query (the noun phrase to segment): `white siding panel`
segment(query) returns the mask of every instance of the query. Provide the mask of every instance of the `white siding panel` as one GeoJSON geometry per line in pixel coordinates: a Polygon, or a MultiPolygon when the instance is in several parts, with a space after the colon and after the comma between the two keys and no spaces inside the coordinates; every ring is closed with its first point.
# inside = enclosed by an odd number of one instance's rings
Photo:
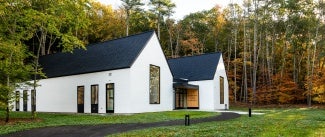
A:
{"type": "Polygon", "coordinates": [[[158,40],[156,35],[154,35],[147,44],[139,56],[134,64],[132,65],[130,75],[131,73],[131,77],[130,81],[131,85],[130,90],[131,88],[130,94],[129,92],[130,102],[135,107],[130,107],[124,112],[130,113],[149,112],[173,110],[173,87],[172,89],[173,78],[163,52],[162,51],[158,40]],[[149,70],[150,64],[160,67],[160,104],[149,104],[149,70]]]}
{"type": "Polygon", "coordinates": [[[37,111],[42,112],[77,112],[77,86],[84,86],[84,113],[91,113],[91,85],[99,85],[99,96],[98,113],[106,113],[106,83],[115,83],[115,112],[119,113],[121,110],[120,108],[128,106],[127,101],[123,101],[123,98],[125,98],[129,95],[127,93],[129,90],[129,69],[121,69],[119,70],[107,71],[77,75],[61,77],[45,79],[41,80],[39,83],[41,86],[37,88],[36,99],[36,104],[37,111]],[[108,74],[111,73],[111,76],[108,74]]]}
{"type": "Polygon", "coordinates": [[[225,105],[226,104],[227,104],[227,108],[229,108],[229,91],[228,86],[229,88],[227,76],[226,72],[225,67],[222,56],[221,55],[219,62],[218,67],[217,65],[217,70],[214,77],[214,83],[215,89],[214,89],[217,94],[216,93],[215,100],[215,109],[225,109],[225,105]],[[224,104],[220,104],[220,76],[224,78],[224,104]]]}
{"type": "Polygon", "coordinates": [[[206,80],[204,81],[193,81],[189,82],[189,84],[198,85],[199,87],[199,109],[201,110],[205,110],[209,111],[214,110],[214,98],[215,94],[213,86],[213,80],[206,80]]]}

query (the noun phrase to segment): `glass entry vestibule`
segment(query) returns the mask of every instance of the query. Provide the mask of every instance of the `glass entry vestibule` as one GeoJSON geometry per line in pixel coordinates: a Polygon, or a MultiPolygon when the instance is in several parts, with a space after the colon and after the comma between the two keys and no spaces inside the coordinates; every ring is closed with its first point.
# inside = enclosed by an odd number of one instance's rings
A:
{"type": "Polygon", "coordinates": [[[175,109],[199,109],[199,87],[195,85],[183,84],[185,83],[181,84],[177,83],[178,84],[174,84],[175,96],[175,109]]]}

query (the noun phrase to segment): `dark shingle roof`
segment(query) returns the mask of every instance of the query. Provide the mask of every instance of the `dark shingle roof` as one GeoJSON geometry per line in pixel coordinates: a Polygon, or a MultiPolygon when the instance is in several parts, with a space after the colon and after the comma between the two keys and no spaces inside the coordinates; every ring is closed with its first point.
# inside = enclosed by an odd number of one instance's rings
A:
{"type": "Polygon", "coordinates": [[[213,53],[200,55],[196,56],[184,57],[173,59],[169,59],[168,62],[170,68],[174,77],[174,79],[178,79],[180,78],[184,79],[188,79],[188,81],[210,80],[212,80],[214,77],[220,57],[221,57],[221,53],[217,52],[219,53],[213,53]]]}
{"type": "Polygon", "coordinates": [[[118,69],[127,68],[131,67],[131,66],[155,32],[153,31],[147,32],[122,38],[104,42],[99,43],[87,46],[87,50],[79,49],[74,50],[73,53],[59,53],[50,55],[42,56],[40,59],[40,63],[43,68],[43,72],[45,73],[48,78],[80,74],[95,72],[118,69]]]}

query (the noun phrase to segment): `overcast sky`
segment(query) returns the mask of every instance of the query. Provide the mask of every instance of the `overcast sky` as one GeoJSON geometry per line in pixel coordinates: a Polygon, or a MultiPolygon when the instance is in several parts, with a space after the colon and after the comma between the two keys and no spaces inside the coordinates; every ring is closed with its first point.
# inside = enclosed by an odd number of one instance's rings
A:
{"type": "MultiPolygon", "coordinates": [[[[208,10],[212,8],[216,5],[220,5],[223,7],[227,6],[229,4],[230,0],[172,0],[176,5],[175,12],[173,18],[177,19],[177,20],[181,19],[186,15],[199,11],[206,10],[208,10]]],[[[97,0],[105,4],[109,4],[113,6],[113,8],[117,8],[121,5],[121,1],[119,0],[97,0]]],[[[240,0],[233,0],[233,2],[242,1],[240,0]]],[[[143,0],[144,2],[148,2],[150,0],[143,0]]]]}

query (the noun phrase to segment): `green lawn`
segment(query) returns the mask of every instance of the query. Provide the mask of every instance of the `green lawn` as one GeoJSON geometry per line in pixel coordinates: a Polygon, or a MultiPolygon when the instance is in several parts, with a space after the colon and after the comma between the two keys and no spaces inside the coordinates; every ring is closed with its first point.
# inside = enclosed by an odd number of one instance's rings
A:
{"type": "Polygon", "coordinates": [[[199,124],[195,124],[190,126],[181,126],[165,127],[155,128],[143,130],[133,131],[125,133],[114,135],[117,136],[157,136],[185,136],[183,137],[192,136],[213,136],[236,137],[240,136],[247,137],[254,137],[252,136],[264,137],[325,137],[325,109],[264,109],[262,110],[258,110],[258,112],[264,112],[266,115],[253,115],[253,117],[248,117],[247,115],[243,115],[239,118],[227,121],[217,122],[212,122],[199,124]]]}
{"type": "MultiPolygon", "coordinates": [[[[80,114],[71,114],[49,113],[38,113],[37,116],[43,121],[39,122],[35,122],[31,123],[21,122],[14,124],[0,125],[0,134],[7,134],[7,133],[19,131],[33,128],[50,126],[73,125],[89,125],[98,124],[121,123],[143,123],[152,122],[165,121],[179,119],[184,119],[184,114],[190,114],[192,118],[197,118],[208,117],[218,115],[218,113],[211,112],[191,111],[169,111],[167,112],[162,112],[148,113],[124,115],[102,115],[80,114]]],[[[30,118],[31,115],[30,112],[12,112],[11,115],[12,118],[30,118]]],[[[0,119],[5,117],[4,111],[0,111],[0,119]]]]}
{"type": "MultiPolygon", "coordinates": [[[[296,109],[292,108],[290,109],[253,109],[253,112],[262,112],[266,114],[262,115],[253,115],[253,117],[248,117],[247,115],[243,115],[239,118],[227,121],[217,122],[212,122],[197,124],[193,124],[190,126],[177,126],[154,128],[134,131],[113,135],[116,136],[182,136],[241,136],[248,136],[283,137],[281,136],[290,137],[325,137],[325,109],[296,109]]],[[[192,118],[206,117],[216,115],[216,113],[195,111],[173,111],[169,112],[148,113],[129,115],[101,115],[79,114],[63,114],[39,113],[38,117],[44,121],[33,123],[18,123],[14,125],[0,125],[0,134],[4,134],[21,130],[39,127],[67,125],[94,124],[117,123],[135,123],[142,122],[140,123],[163,121],[178,119],[183,119],[185,114],[190,114],[192,118]]],[[[18,112],[12,113],[12,117],[30,117],[30,113],[18,112]]],[[[4,113],[0,111],[0,117],[4,118],[4,113]]]]}

